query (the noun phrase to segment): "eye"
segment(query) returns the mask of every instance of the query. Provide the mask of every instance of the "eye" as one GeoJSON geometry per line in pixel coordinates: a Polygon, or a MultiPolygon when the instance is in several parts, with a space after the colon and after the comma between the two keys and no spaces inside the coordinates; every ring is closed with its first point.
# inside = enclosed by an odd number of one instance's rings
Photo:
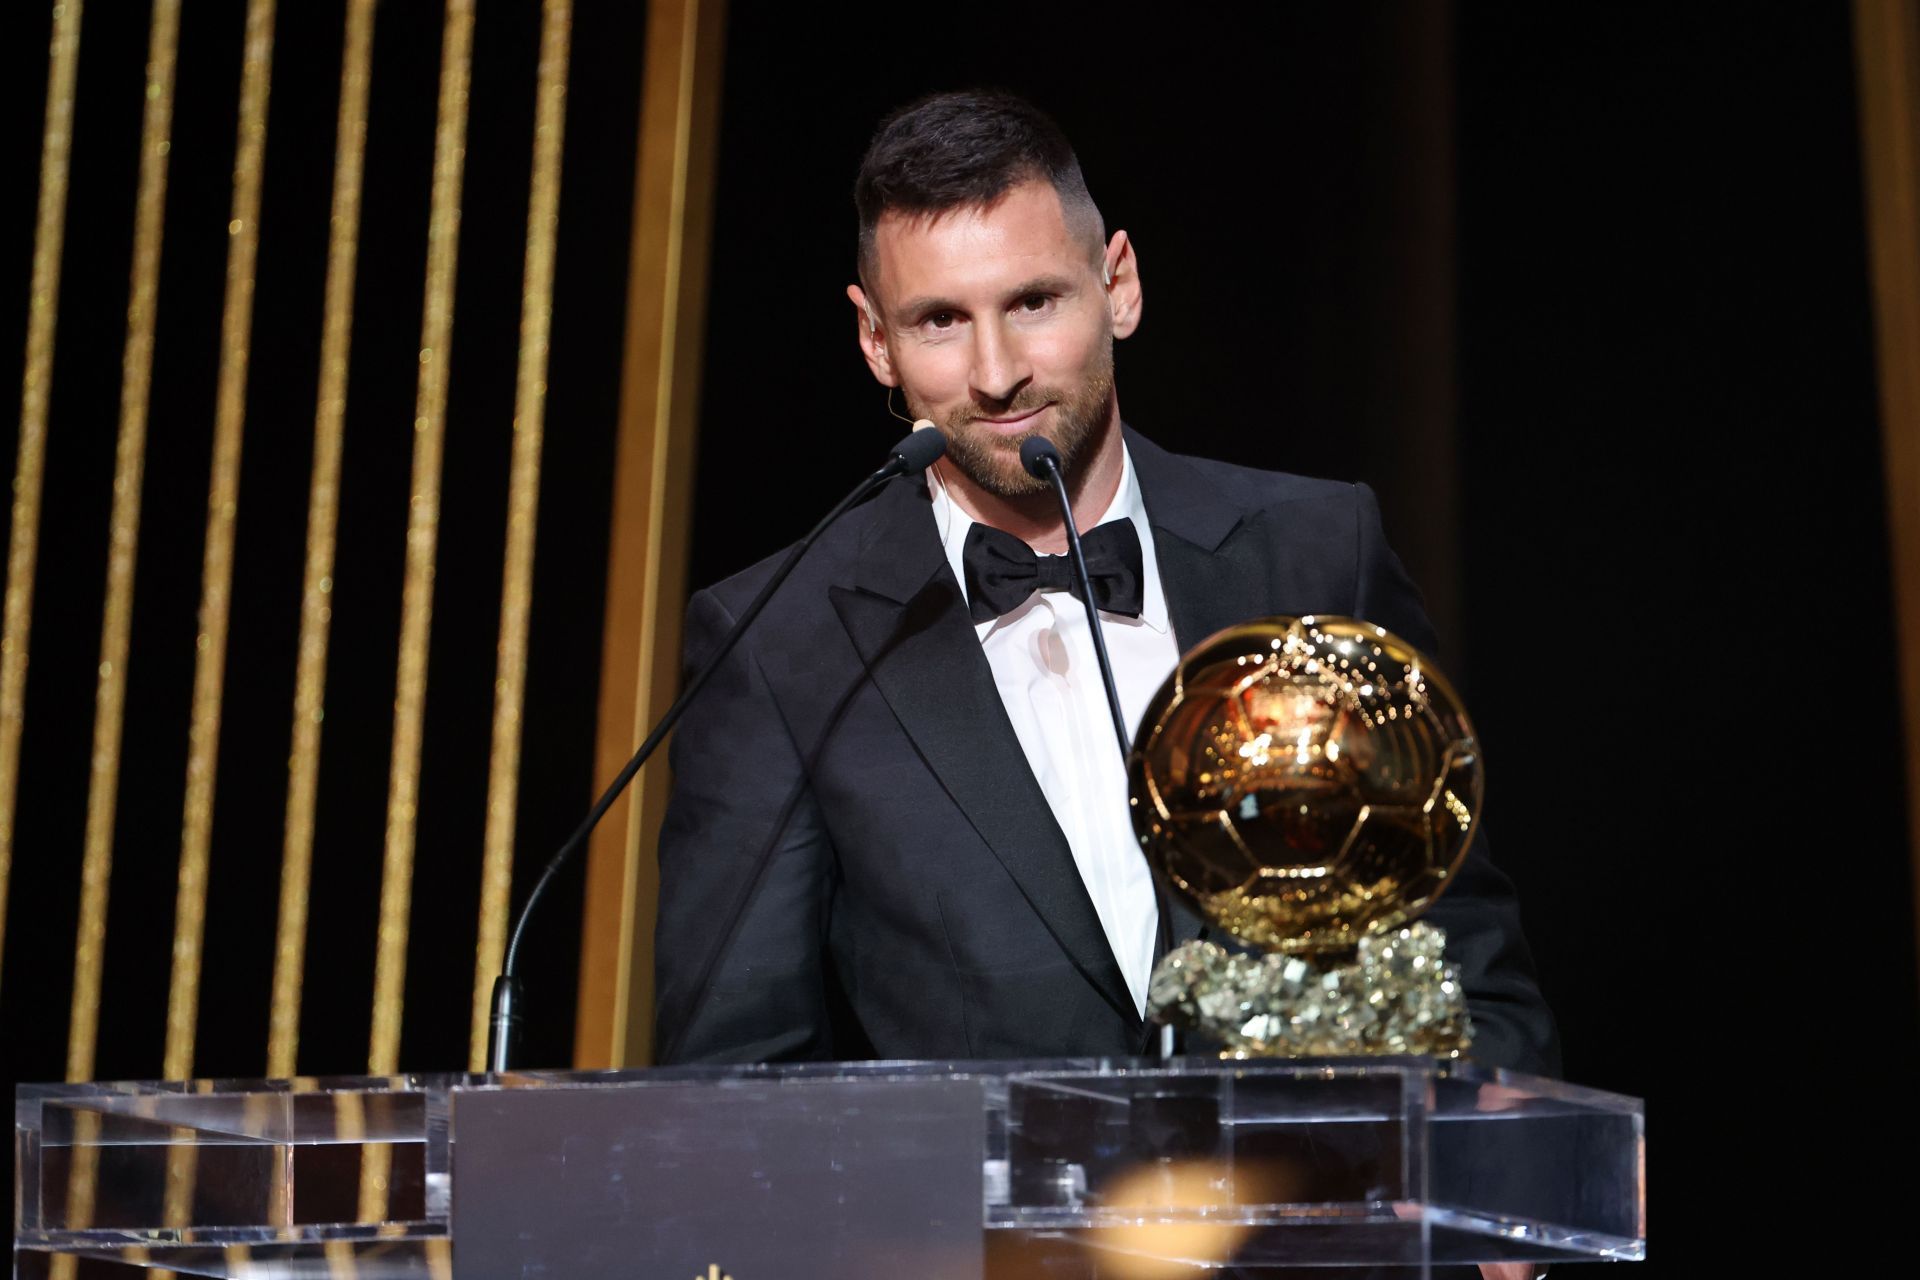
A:
{"type": "Polygon", "coordinates": [[[1050,295],[1037,293],[1028,295],[1021,299],[1018,305],[1021,310],[1030,314],[1036,314],[1045,310],[1050,306],[1052,299],[1050,295]]]}
{"type": "Polygon", "coordinates": [[[956,319],[953,313],[948,311],[939,311],[927,315],[921,322],[924,327],[936,330],[945,330],[950,328],[955,324],[956,319]]]}

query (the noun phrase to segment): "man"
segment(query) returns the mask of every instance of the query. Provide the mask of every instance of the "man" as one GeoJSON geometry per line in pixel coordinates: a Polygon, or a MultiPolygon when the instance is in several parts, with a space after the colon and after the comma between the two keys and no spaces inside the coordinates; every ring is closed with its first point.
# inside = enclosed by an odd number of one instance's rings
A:
{"type": "MultiPolygon", "coordinates": [[[[857,180],[860,283],[847,288],[860,348],[875,378],[947,435],[949,453],[924,479],[896,480],[824,536],[718,673],[673,743],[674,791],[662,835],[656,1044],[662,1062],[838,1058],[991,1058],[1133,1054],[1148,1050],[1145,989],[1155,956],[1201,931],[1182,903],[1164,919],[1127,817],[1124,770],[1080,601],[1036,576],[1067,544],[1056,497],[1020,467],[1019,445],[1034,434],[1055,444],[1089,555],[1115,567],[1122,591],[1100,600],[1120,698],[1131,726],[1185,649],[1228,624],[1275,614],[1361,616],[1431,652],[1435,639],[1416,592],[1386,542],[1368,489],[1173,456],[1122,425],[1111,348],[1141,322],[1140,264],[1124,230],[1107,236],[1068,142],[1030,104],[996,93],[929,98],[888,118],[871,144],[857,180]]],[[[1479,842],[1430,918],[1447,929],[1476,1026],[1475,1058],[1535,1072],[1557,1069],[1554,1027],[1535,986],[1510,887],[1479,842]]],[[[697,669],[772,570],[771,560],[694,597],[687,622],[687,670],[697,669]]]]}

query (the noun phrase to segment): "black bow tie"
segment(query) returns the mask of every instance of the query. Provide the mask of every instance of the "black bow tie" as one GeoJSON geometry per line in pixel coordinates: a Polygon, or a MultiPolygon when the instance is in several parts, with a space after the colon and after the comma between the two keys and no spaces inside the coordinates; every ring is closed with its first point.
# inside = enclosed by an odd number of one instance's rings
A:
{"type": "MultiPolygon", "coordinates": [[[[1068,555],[1037,556],[1025,542],[1001,530],[975,522],[964,543],[963,561],[970,614],[976,623],[991,621],[1020,606],[1036,591],[1061,590],[1081,596],[1068,555]]],[[[1143,570],[1141,545],[1132,519],[1122,518],[1098,526],[1081,536],[1082,549],[1099,610],[1129,617],[1139,617],[1143,606],[1143,570]]]]}

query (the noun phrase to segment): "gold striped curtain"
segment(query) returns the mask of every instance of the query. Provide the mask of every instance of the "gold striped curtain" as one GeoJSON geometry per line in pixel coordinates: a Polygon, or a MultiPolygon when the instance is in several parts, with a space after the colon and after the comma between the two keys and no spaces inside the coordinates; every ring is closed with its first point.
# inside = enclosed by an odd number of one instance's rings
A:
{"type": "MultiPolygon", "coordinates": [[[[114,6],[49,4],[37,183],[18,183],[31,236],[0,655],[0,1016],[44,1048],[64,1010],[66,1078],[478,1067],[511,906],[610,770],[603,758],[670,685],[681,597],[720,8],[663,0],[642,13],[577,14],[570,0],[522,6],[332,3],[114,6]]],[[[625,1037],[632,981],[611,992],[598,976],[583,985],[583,1044],[625,1037]]],[[[588,919],[588,954],[608,936],[628,973],[645,906],[630,895],[588,919]]],[[[646,851],[625,834],[650,818],[636,807],[595,871],[630,883],[646,851]]],[[[19,1080],[63,1069],[13,1038],[5,1072],[19,1080]]],[[[566,993],[546,992],[551,1022],[572,1022],[566,993]]]]}
{"type": "Polygon", "coordinates": [[[1901,664],[1901,695],[1906,746],[1906,781],[1916,920],[1920,923],[1920,0],[1856,0],[1853,8],[1867,222],[1875,316],[1877,373],[1885,449],[1894,603],[1901,664]]]}

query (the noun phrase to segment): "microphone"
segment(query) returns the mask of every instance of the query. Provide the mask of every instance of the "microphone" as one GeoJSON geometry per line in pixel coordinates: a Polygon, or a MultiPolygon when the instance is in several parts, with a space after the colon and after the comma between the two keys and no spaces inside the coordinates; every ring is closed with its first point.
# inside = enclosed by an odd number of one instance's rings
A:
{"type": "Polygon", "coordinates": [[[517,917],[505,955],[502,970],[493,987],[487,1059],[489,1073],[509,1071],[523,1021],[515,964],[526,925],[557,873],[567,865],[608,810],[653,753],[815,541],[846,512],[886,482],[898,476],[921,473],[944,454],[947,440],[931,421],[923,418],[914,423],[914,430],[891,448],[886,463],[864,479],[798,542],[749,605],[745,608],[705,665],[694,675],[566,842],[546,865],[517,917]]]}
{"type": "Polygon", "coordinates": [[[946,439],[930,419],[922,418],[914,422],[910,433],[894,445],[890,453],[889,467],[899,463],[899,469],[892,471],[882,467],[889,475],[919,474],[942,457],[947,449],[946,439]]]}
{"type": "MultiPolygon", "coordinates": [[[[1037,434],[1023,441],[1020,452],[1023,467],[1037,478],[1050,481],[1061,506],[1073,569],[1081,590],[1096,655],[1123,762],[1130,756],[1131,746],[1104,639],[1104,635],[1072,508],[1061,472],[1061,459],[1055,445],[1037,434]]],[[[1156,872],[1153,877],[1157,913],[1160,919],[1159,942],[1155,949],[1157,959],[1171,933],[1170,906],[1162,880],[1156,872]]],[[[1160,1060],[1169,1061],[1177,1051],[1173,1025],[1164,1023],[1157,1038],[1160,1060]]]]}
{"type": "Polygon", "coordinates": [[[1062,476],[1060,455],[1053,442],[1034,434],[1023,442],[1020,449],[1021,462],[1027,472],[1039,479],[1050,481],[1061,506],[1068,541],[1071,564],[1080,587],[1095,651],[1123,763],[1130,754],[1131,746],[1106,647],[1102,627],[1071,504],[1062,476]]]}

